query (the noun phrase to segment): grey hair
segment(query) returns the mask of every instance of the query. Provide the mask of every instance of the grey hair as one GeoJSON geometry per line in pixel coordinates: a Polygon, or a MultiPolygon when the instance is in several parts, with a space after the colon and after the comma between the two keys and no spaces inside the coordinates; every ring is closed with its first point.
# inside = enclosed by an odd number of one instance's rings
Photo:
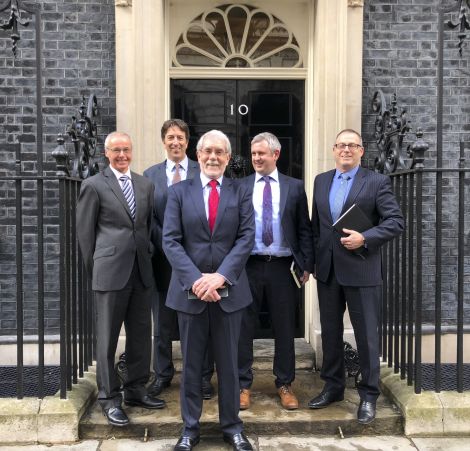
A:
{"type": "Polygon", "coordinates": [[[264,141],[266,141],[272,153],[276,150],[281,150],[281,145],[277,137],[273,134],[269,132],[264,132],[257,135],[252,139],[251,144],[251,145],[264,141]]]}
{"type": "Polygon", "coordinates": [[[203,149],[204,143],[206,139],[214,137],[223,140],[225,143],[226,148],[226,152],[231,155],[232,152],[229,138],[221,131],[219,130],[210,130],[201,136],[198,142],[196,147],[197,151],[201,151],[203,149]]]}
{"type": "Polygon", "coordinates": [[[127,133],[115,131],[114,131],[107,135],[107,136],[104,143],[105,149],[109,148],[110,141],[115,138],[118,137],[126,137],[132,145],[132,142],[131,137],[127,133]]]}

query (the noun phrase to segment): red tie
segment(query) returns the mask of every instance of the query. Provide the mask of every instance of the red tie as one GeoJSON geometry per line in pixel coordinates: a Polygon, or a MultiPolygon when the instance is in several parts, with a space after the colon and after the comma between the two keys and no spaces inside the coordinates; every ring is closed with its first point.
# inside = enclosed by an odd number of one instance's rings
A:
{"type": "Polygon", "coordinates": [[[218,184],[217,180],[211,180],[209,183],[211,190],[209,194],[208,205],[209,215],[208,220],[211,233],[213,231],[216,220],[217,212],[219,201],[219,194],[217,190],[217,186],[218,184]]]}

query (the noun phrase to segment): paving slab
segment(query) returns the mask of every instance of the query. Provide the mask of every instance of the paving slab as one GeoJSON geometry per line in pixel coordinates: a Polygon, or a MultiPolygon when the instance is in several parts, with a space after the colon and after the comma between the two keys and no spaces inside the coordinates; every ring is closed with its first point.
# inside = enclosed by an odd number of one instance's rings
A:
{"type": "Polygon", "coordinates": [[[449,437],[444,437],[442,438],[413,438],[411,439],[416,448],[420,451],[470,451],[470,437],[455,438],[449,437]]]}
{"type": "Polygon", "coordinates": [[[82,442],[68,445],[64,444],[48,445],[43,444],[35,445],[16,445],[0,446],[0,451],[51,451],[49,450],[58,451],[99,451],[100,442],[95,440],[89,440],[82,442]]]}
{"type": "MultiPolygon", "coordinates": [[[[382,395],[378,401],[377,419],[371,424],[364,426],[357,422],[356,414],[359,400],[356,390],[347,388],[344,401],[333,404],[326,409],[312,410],[307,407],[308,401],[321,391],[323,384],[317,372],[306,370],[298,370],[296,378],[292,386],[299,400],[300,409],[293,411],[286,411],[281,406],[274,383],[274,377],[270,371],[255,371],[254,383],[252,389],[252,407],[240,413],[248,435],[260,436],[305,434],[312,435],[339,435],[341,431],[344,436],[363,435],[394,435],[403,433],[402,418],[398,410],[382,395]]],[[[125,407],[132,424],[123,428],[109,426],[97,403],[80,422],[80,439],[132,438],[158,438],[179,437],[182,424],[179,400],[179,373],[174,379],[170,388],[165,390],[160,396],[168,404],[165,409],[155,411],[134,407],[125,407]]],[[[205,401],[201,421],[201,429],[203,436],[213,436],[217,437],[221,434],[218,422],[218,399],[217,395],[211,400],[205,401]]]]}

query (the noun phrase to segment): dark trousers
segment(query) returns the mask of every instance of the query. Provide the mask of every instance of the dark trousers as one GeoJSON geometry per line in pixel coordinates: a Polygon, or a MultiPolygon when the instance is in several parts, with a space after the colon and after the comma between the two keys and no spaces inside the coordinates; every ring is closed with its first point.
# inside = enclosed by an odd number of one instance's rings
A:
{"type": "Polygon", "coordinates": [[[243,425],[238,415],[239,411],[239,391],[237,362],[238,344],[242,314],[241,310],[230,313],[224,312],[217,303],[208,303],[206,309],[200,314],[189,314],[178,311],[178,316],[183,362],[183,367],[180,391],[181,414],[184,423],[183,434],[192,437],[199,435],[199,420],[201,415],[203,403],[202,387],[203,355],[211,341],[215,361],[218,381],[218,397],[219,421],[223,432],[231,434],[240,433],[243,429],[243,425]]]}
{"type": "MultiPolygon", "coordinates": [[[[165,305],[167,295],[167,291],[155,291],[152,297],[153,335],[153,368],[155,377],[164,381],[171,381],[175,372],[172,355],[172,341],[174,337],[178,323],[177,318],[177,312],[165,305]]],[[[203,375],[201,376],[209,382],[214,371],[214,359],[212,354],[212,350],[209,346],[204,356],[203,375]]]]}
{"type": "Polygon", "coordinates": [[[151,323],[150,316],[152,288],[146,288],[142,283],[137,263],[135,263],[129,280],[123,289],[118,291],[94,291],[94,300],[96,343],[96,373],[98,389],[98,401],[104,409],[120,405],[122,401],[122,396],[120,392],[120,381],[115,370],[115,354],[122,324],[124,324],[126,333],[126,343],[125,347],[128,378],[124,386],[124,396],[130,398],[139,398],[146,393],[145,385],[148,381],[151,351],[151,323]]]}
{"type": "Polygon", "coordinates": [[[240,388],[250,388],[253,381],[252,365],[253,361],[253,340],[259,312],[264,299],[268,305],[274,337],[275,349],[273,367],[273,372],[276,377],[275,381],[276,387],[292,383],[295,378],[295,347],[294,343],[295,329],[295,314],[298,295],[298,289],[295,284],[290,273],[290,267],[293,257],[285,257],[272,260],[268,262],[259,259],[252,255],[247,262],[246,269],[254,302],[245,309],[242,322],[242,332],[239,343],[239,357],[238,361],[240,388]]]}
{"type": "Polygon", "coordinates": [[[344,352],[343,343],[343,320],[345,309],[347,305],[356,341],[360,364],[361,380],[358,386],[358,390],[361,400],[375,402],[379,394],[379,380],[380,372],[378,327],[381,291],[381,286],[357,287],[342,286],[337,282],[333,269],[326,283],[317,281],[320,313],[323,359],[321,375],[326,384],[324,390],[330,390],[337,393],[343,393],[345,385],[344,352]]]}

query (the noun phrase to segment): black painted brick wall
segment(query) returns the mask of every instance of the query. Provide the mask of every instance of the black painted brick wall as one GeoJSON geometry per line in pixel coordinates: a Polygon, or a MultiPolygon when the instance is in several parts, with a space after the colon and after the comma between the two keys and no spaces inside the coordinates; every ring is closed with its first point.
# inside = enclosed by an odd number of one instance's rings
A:
{"type": "MultiPolygon", "coordinates": [[[[437,5],[443,3],[438,0],[366,0],[364,7],[363,88],[363,106],[362,129],[366,150],[364,164],[372,168],[377,149],[374,137],[375,116],[370,105],[374,92],[380,89],[386,94],[388,103],[393,92],[397,95],[399,109],[406,109],[414,131],[421,127],[430,146],[426,156],[425,167],[436,167],[437,56],[438,13],[437,5]]],[[[456,32],[447,30],[445,34],[444,51],[444,103],[443,168],[458,167],[459,140],[470,141],[470,44],[463,48],[463,57],[458,56],[458,38],[456,32]]],[[[444,323],[456,324],[457,224],[457,178],[453,175],[444,179],[442,254],[443,263],[442,278],[443,293],[442,306],[444,323]]],[[[427,176],[424,182],[424,240],[423,259],[424,281],[423,285],[424,315],[425,322],[434,323],[435,247],[435,177],[427,176]]],[[[466,257],[464,306],[466,324],[470,321],[470,217],[468,213],[465,225],[465,253],[466,257]]],[[[470,205],[470,191],[467,183],[465,191],[466,204],[470,205]]],[[[446,21],[451,20],[457,23],[458,13],[444,17],[446,21]]],[[[415,136],[410,135],[409,144],[415,136]]],[[[465,210],[470,214],[470,206],[465,210]]],[[[470,157],[468,150],[465,157],[470,157]]]]}
{"type": "MultiPolygon", "coordinates": [[[[47,174],[55,173],[55,163],[51,156],[56,144],[57,134],[64,131],[73,116],[79,116],[78,111],[82,96],[88,97],[92,93],[97,96],[100,112],[97,122],[99,126],[100,149],[105,135],[115,129],[115,57],[114,0],[46,0],[36,2],[41,8],[43,50],[43,84],[44,168],[47,174]]],[[[35,32],[34,21],[27,27],[19,26],[20,38],[17,59],[12,56],[9,32],[0,31],[0,176],[14,175],[16,142],[21,142],[22,172],[36,175],[37,167],[36,124],[36,81],[35,32]]],[[[15,194],[13,182],[0,181],[0,335],[16,334],[15,194]]],[[[36,333],[37,322],[36,227],[37,221],[36,182],[23,182],[23,217],[24,301],[25,305],[24,320],[25,334],[36,333]]],[[[45,277],[46,333],[58,333],[58,216],[59,210],[57,185],[51,181],[45,184],[45,277]]],[[[0,15],[0,20],[5,20],[8,14],[4,11],[0,15]]]]}

